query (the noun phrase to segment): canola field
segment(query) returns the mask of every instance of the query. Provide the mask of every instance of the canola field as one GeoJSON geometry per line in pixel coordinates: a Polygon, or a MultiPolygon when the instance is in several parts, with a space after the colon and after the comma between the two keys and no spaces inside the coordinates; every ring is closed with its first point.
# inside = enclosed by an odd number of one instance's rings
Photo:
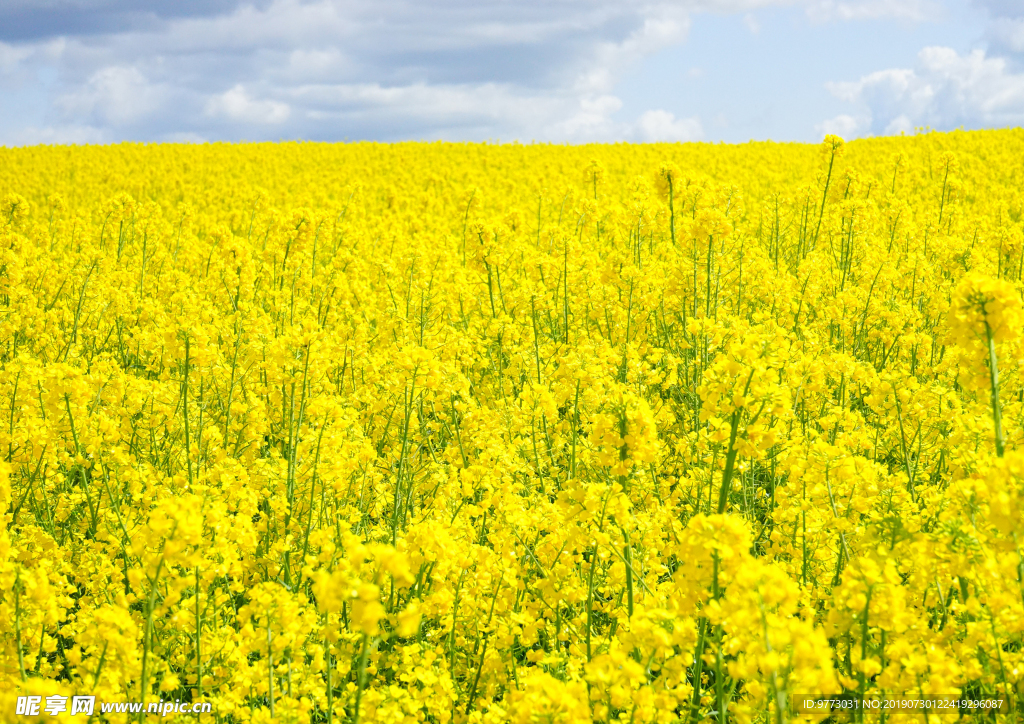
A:
{"type": "Polygon", "coordinates": [[[0,721],[144,721],[153,714],[108,713],[16,716],[18,697],[94,695],[98,702],[210,702],[209,722],[454,723],[885,722],[1020,721],[1024,707],[1024,342],[1021,298],[1024,261],[1024,130],[1008,130],[800,144],[596,146],[316,143],[0,148],[0,721]]]}

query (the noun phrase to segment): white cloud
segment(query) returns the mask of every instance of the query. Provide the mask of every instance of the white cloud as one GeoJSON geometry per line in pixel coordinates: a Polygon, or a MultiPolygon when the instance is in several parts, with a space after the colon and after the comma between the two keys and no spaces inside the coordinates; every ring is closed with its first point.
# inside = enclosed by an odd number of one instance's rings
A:
{"type": "Polygon", "coordinates": [[[1024,53],[1024,9],[1022,9],[1022,16],[1014,18],[1010,17],[999,17],[990,22],[987,34],[992,44],[1012,53],[1024,53]]]}
{"type": "Polygon", "coordinates": [[[317,122],[349,125],[390,123],[400,128],[404,126],[421,129],[419,134],[410,133],[407,137],[452,139],[468,137],[493,140],[545,141],[579,143],[630,140],[647,142],[697,140],[703,137],[702,126],[698,118],[678,118],[664,110],[648,111],[632,122],[615,119],[624,106],[619,98],[610,94],[594,94],[578,97],[557,92],[531,93],[512,85],[495,84],[446,86],[421,84],[399,87],[385,87],[378,84],[354,84],[350,85],[311,85],[296,89],[290,97],[294,106],[312,108],[307,115],[317,122]],[[504,136],[492,131],[496,128],[515,128],[515,136],[504,136]]]}
{"type": "Polygon", "coordinates": [[[285,122],[290,115],[290,108],[288,104],[270,100],[254,100],[240,83],[229,90],[208,100],[205,110],[208,115],[215,117],[221,117],[245,124],[279,124],[285,122]]]}
{"type": "Polygon", "coordinates": [[[885,129],[885,135],[911,134],[915,131],[915,127],[911,118],[905,114],[901,114],[889,122],[885,129]]]}
{"type": "MultiPolygon", "coordinates": [[[[203,138],[237,138],[245,136],[420,138],[440,137],[568,140],[614,140],[625,127],[611,119],[622,103],[609,93],[624,70],[647,55],[684,40],[689,28],[689,11],[701,5],[701,0],[657,0],[638,6],[608,0],[557,3],[447,0],[271,0],[254,4],[236,4],[226,12],[164,18],[140,30],[116,16],[116,6],[104,7],[109,34],[65,37],[59,58],[43,59],[39,49],[49,40],[0,45],[0,74],[12,68],[53,66],[57,79],[50,105],[62,123],[121,130],[116,135],[165,139],[187,134],[203,138]]],[[[0,7],[0,38],[4,38],[4,10],[0,7]]],[[[742,6],[762,4],[762,0],[737,0],[742,6]]]]}
{"type": "Polygon", "coordinates": [[[32,52],[30,48],[22,46],[15,46],[0,41],[0,74],[8,74],[14,72],[18,67],[20,63],[30,56],[32,52]]]}
{"type": "Polygon", "coordinates": [[[808,4],[807,13],[812,19],[820,21],[841,21],[868,20],[884,18],[893,18],[916,21],[922,21],[934,18],[944,10],[936,0],[814,0],[808,4]]]}
{"type": "Polygon", "coordinates": [[[1011,17],[1024,15],[1024,9],[1021,5],[1020,0],[972,0],[972,5],[985,9],[992,15],[996,17],[1011,17]]]}
{"type": "MultiPolygon", "coordinates": [[[[32,119],[37,128],[96,128],[111,137],[144,139],[272,137],[337,138],[441,138],[569,141],[700,137],[700,122],[652,110],[630,122],[622,120],[621,101],[613,94],[624,73],[647,57],[686,40],[695,13],[734,15],[757,33],[756,11],[781,7],[802,8],[812,19],[832,21],[880,17],[922,18],[935,0],[646,0],[636,3],[602,0],[218,0],[199,3],[98,0],[68,2],[69,17],[45,10],[31,0],[0,4],[0,87],[28,87],[46,96],[50,116],[32,119]],[[41,89],[36,76],[42,70],[56,79],[41,89]]],[[[0,142],[11,140],[20,120],[11,116],[0,142]]]]}
{"type": "Polygon", "coordinates": [[[112,140],[104,129],[91,126],[73,125],[59,125],[42,127],[29,126],[17,131],[10,140],[12,146],[30,145],[57,144],[63,145],[76,144],[94,144],[107,143],[112,140]]]}
{"type": "Polygon", "coordinates": [[[114,126],[124,126],[141,120],[156,110],[163,100],[163,90],[151,84],[136,67],[115,66],[101,69],[94,73],[82,87],[56,98],[56,104],[68,118],[87,118],[92,117],[114,126]]]}
{"type": "Polygon", "coordinates": [[[828,89],[837,97],[860,106],[866,120],[857,124],[856,133],[890,133],[926,126],[939,130],[946,130],[962,126],[972,128],[1024,124],[1024,73],[1014,72],[1005,58],[988,56],[981,49],[962,56],[953,49],[942,47],[929,47],[920,51],[916,68],[883,70],[865,76],[858,81],[828,84],[828,89]]]}
{"type": "Polygon", "coordinates": [[[545,135],[580,142],[613,140],[618,129],[611,116],[622,107],[621,99],[611,95],[602,95],[591,98],[584,98],[580,100],[578,109],[573,115],[549,125],[544,131],[545,135]]]}
{"type": "Polygon", "coordinates": [[[329,80],[341,74],[351,72],[353,63],[337,48],[331,48],[313,49],[299,48],[290,52],[286,65],[278,72],[286,79],[293,79],[302,82],[309,82],[313,80],[329,80]]]}
{"type": "Polygon", "coordinates": [[[700,120],[696,118],[683,118],[677,119],[672,113],[662,110],[650,110],[641,115],[636,123],[636,134],[640,140],[647,142],[682,141],[692,141],[699,140],[704,136],[700,120]]]}
{"type": "Polygon", "coordinates": [[[816,129],[822,137],[831,134],[837,135],[845,139],[853,138],[859,135],[863,127],[870,123],[870,118],[856,118],[850,115],[842,114],[830,119],[829,119],[817,125],[816,129]]]}

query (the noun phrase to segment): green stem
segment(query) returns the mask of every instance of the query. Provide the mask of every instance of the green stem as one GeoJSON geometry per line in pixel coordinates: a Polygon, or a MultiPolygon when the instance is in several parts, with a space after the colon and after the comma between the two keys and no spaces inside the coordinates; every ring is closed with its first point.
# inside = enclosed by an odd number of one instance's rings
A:
{"type": "Polygon", "coordinates": [[[275,716],[274,695],[274,668],[272,648],[272,637],[270,616],[268,611],[267,620],[267,636],[268,660],[268,689],[270,716],[272,720],[275,716]]]}
{"type": "Polygon", "coordinates": [[[670,223],[670,235],[673,248],[676,246],[675,221],[674,206],[674,188],[672,176],[669,174],[667,179],[669,190],[670,223]]]}
{"type": "Polygon", "coordinates": [[[331,662],[330,643],[325,641],[326,680],[327,716],[327,724],[333,724],[333,688],[331,662]]]}
{"type": "Polygon", "coordinates": [[[200,607],[200,580],[198,566],[195,566],[195,589],[196,601],[195,605],[196,627],[196,653],[197,697],[201,698],[203,694],[202,687],[202,669],[201,646],[201,633],[202,621],[200,607]]]}
{"type": "MultiPolygon", "coordinates": [[[[146,618],[144,631],[142,668],[140,686],[141,700],[144,705],[148,689],[148,661],[150,652],[152,648],[153,628],[153,619],[157,594],[157,586],[164,561],[162,554],[155,569],[154,577],[150,580],[150,593],[146,613],[146,618]]],[[[177,526],[170,533],[173,538],[177,526]]]]}
{"type": "Polygon", "coordinates": [[[830,159],[828,172],[824,186],[821,207],[819,213],[819,217],[813,239],[813,245],[817,243],[823,218],[824,210],[827,200],[827,195],[829,188],[835,160],[835,148],[833,148],[830,159]]]}
{"type": "Polygon", "coordinates": [[[627,608],[629,618],[632,618],[634,611],[634,599],[633,576],[631,548],[628,535],[623,529],[624,540],[625,538],[624,555],[627,595],[627,608]]]}
{"type": "MultiPolygon", "coordinates": [[[[592,633],[594,580],[595,572],[599,556],[599,545],[595,542],[588,579],[588,589],[586,615],[587,628],[586,635],[587,662],[592,661],[592,633]]],[[[602,507],[601,516],[598,531],[603,533],[604,519],[612,488],[609,484],[602,507]]]]}
{"type": "Polygon", "coordinates": [[[365,675],[367,663],[369,645],[368,636],[365,632],[362,638],[362,650],[360,656],[358,673],[357,674],[357,691],[356,695],[353,719],[353,724],[358,724],[360,720],[360,709],[361,699],[365,685],[365,675]]]}
{"type": "Polygon", "coordinates": [[[740,411],[738,408],[732,415],[729,449],[727,455],[720,492],[717,510],[718,515],[725,512],[728,502],[728,497],[736,459],[738,451],[735,445],[738,429],[740,411]]]}
{"type": "Polygon", "coordinates": [[[985,320],[985,327],[988,344],[991,391],[996,451],[998,457],[1003,457],[1005,443],[1003,434],[999,396],[999,380],[994,336],[987,320],[985,320]]]}
{"type": "Polygon", "coordinates": [[[694,656],[693,679],[693,692],[691,702],[691,722],[696,723],[700,718],[701,682],[702,676],[703,662],[702,658],[707,625],[707,619],[701,616],[697,646],[694,656]]]}
{"type": "Polygon", "coordinates": [[[14,589],[15,609],[15,624],[16,642],[19,666],[21,678],[23,682],[27,680],[22,649],[22,645],[20,619],[20,572],[21,568],[20,565],[16,569],[16,577],[14,589]]]}
{"type": "Polygon", "coordinates": [[[190,336],[186,332],[185,343],[185,353],[183,383],[183,415],[184,419],[185,453],[190,490],[193,482],[193,475],[190,450],[190,432],[188,410],[188,379],[190,363],[190,336]]]}

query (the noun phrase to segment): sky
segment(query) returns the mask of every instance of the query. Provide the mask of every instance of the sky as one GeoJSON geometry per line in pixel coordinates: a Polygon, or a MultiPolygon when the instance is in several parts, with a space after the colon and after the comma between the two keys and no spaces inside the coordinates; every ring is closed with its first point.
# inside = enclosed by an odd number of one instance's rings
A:
{"type": "Polygon", "coordinates": [[[1024,0],[430,0],[0,0],[0,146],[64,143],[277,140],[357,141],[431,140],[553,143],[764,140],[816,142],[829,132],[848,139],[904,132],[1007,127],[1024,124],[1024,0]]]}

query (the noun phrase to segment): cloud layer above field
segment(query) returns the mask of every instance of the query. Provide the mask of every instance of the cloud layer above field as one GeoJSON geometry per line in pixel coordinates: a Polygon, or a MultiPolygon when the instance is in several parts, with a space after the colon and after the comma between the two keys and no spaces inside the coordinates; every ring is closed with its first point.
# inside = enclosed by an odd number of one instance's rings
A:
{"type": "MultiPolygon", "coordinates": [[[[929,28],[950,15],[948,5],[935,0],[687,0],[622,4],[616,0],[374,0],[147,0],[7,0],[0,8],[0,144],[137,140],[376,139],[530,140],[563,142],[715,140],[730,135],[724,115],[758,117],[741,107],[717,114],[703,97],[711,92],[748,98],[751,108],[765,102],[759,86],[745,91],[743,78],[786,58],[756,56],[743,41],[772,33],[779,42],[825,33],[870,33],[872,28],[929,28]],[[732,88],[711,68],[676,68],[658,60],[691,47],[709,32],[721,32],[720,52],[747,59],[732,88]],[[637,94],[629,78],[671,73],[663,89],[637,94]],[[718,21],[725,30],[708,30],[718,21]]],[[[1011,0],[978,1],[971,11],[988,19],[983,49],[935,47],[914,47],[915,67],[888,69],[859,64],[855,76],[804,77],[797,70],[779,71],[777,93],[812,83],[817,94],[803,126],[765,130],[764,134],[800,139],[840,126],[849,134],[880,133],[926,124],[936,127],[1014,122],[1024,114],[1024,78],[1015,67],[1024,48],[1024,17],[1017,17],[1011,0]]],[[[754,120],[741,127],[733,120],[731,132],[758,136],[754,120]]]]}
{"type": "Polygon", "coordinates": [[[858,135],[874,135],[913,132],[915,128],[928,127],[939,129],[1017,126],[1024,124],[1024,6],[1017,0],[974,0],[974,6],[988,15],[984,38],[986,47],[962,53],[950,47],[934,46],[922,48],[912,66],[876,70],[854,81],[833,82],[826,85],[834,96],[855,106],[853,112],[839,115],[821,124],[821,130],[858,135]]]}

